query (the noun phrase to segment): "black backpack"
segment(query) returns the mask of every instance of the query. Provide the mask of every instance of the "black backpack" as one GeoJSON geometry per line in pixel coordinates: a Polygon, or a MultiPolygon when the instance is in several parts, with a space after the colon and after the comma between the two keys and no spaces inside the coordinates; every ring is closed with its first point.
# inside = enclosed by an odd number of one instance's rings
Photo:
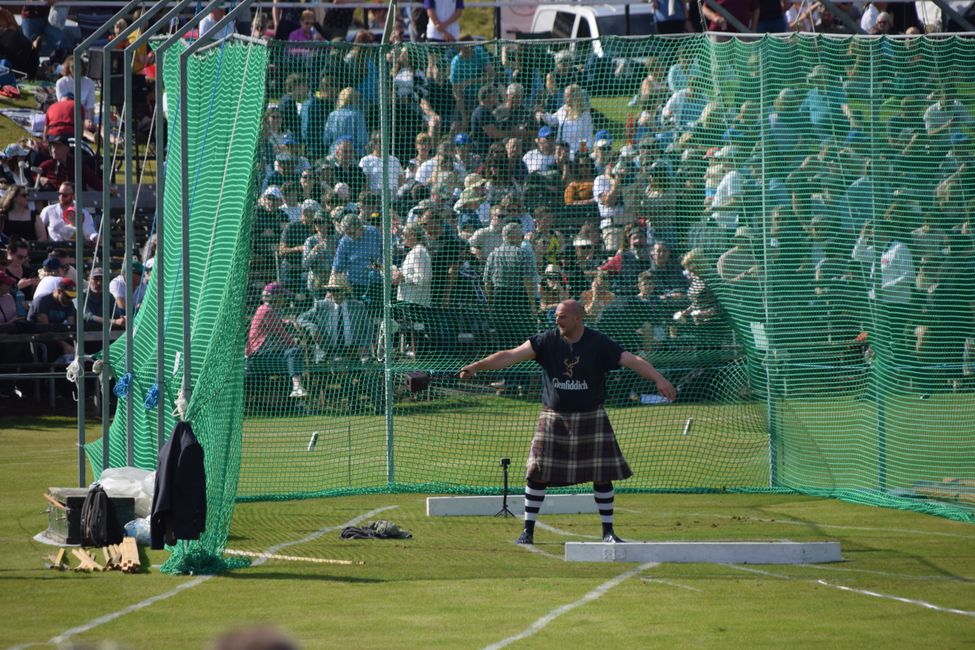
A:
{"type": "Polygon", "coordinates": [[[114,506],[102,487],[96,482],[90,489],[83,504],[81,514],[81,528],[82,546],[91,547],[103,547],[109,545],[121,543],[124,536],[124,530],[118,521],[114,506]]]}

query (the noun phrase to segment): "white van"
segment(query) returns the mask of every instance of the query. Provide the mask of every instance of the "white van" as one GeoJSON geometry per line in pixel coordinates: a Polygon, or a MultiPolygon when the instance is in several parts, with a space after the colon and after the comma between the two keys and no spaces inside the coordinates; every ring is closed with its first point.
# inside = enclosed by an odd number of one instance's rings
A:
{"type": "MultiPolygon", "coordinates": [[[[598,39],[603,36],[648,35],[656,32],[653,9],[650,4],[629,4],[629,28],[627,32],[626,5],[595,5],[545,4],[537,7],[534,14],[530,31],[534,35],[550,35],[555,39],[598,39]]],[[[593,51],[599,57],[604,53],[598,40],[593,43],[593,51]]]]}

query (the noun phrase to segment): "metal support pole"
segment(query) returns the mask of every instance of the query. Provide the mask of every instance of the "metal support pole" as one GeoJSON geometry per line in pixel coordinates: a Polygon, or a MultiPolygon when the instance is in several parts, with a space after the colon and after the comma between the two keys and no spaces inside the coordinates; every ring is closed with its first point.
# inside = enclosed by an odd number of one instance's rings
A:
{"type": "MultiPolygon", "coordinates": [[[[133,132],[131,125],[133,116],[132,105],[133,98],[132,85],[134,48],[130,46],[123,50],[123,61],[122,72],[124,92],[122,122],[124,126],[124,177],[125,181],[124,198],[124,246],[125,254],[121,272],[125,281],[126,326],[125,331],[126,350],[125,357],[125,371],[131,373],[133,362],[134,305],[133,300],[134,288],[132,284],[132,252],[135,246],[134,239],[134,193],[132,183],[132,144],[133,132]]],[[[132,33],[151,21],[154,16],[168,4],[167,0],[162,0],[147,9],[140,17],[125,28],[105,49],[105,62],[110,64],[110,51],[119,49],[132,33]]],[[[127,466],[134,466],[133,400],[130,392],[125,405],[126,445],[127,466]]],[[[111,76],[103,78],[104,95],[111,97],[111,76]]],[[[106,142],[104,152],[108,155],[108,143],[106,142]]]]}
{"type": "Polygon", "coordinates": [[[391,198],[388,183],[388,164],[391,153],[391,118],[390,111],[394,108],[390,90],[390,79],[387,60],[385,54],[395,21],[396,0],[390,0],[386,23],[380,51],[380,117],[382,172],[381,207],[383,235],[383,257],[384,279],[383,286],[384,356],[384,380],[387,471],[387,483],[393,483],[395,476],[394,434],[393,427],[392,406],[393,402],[392,337],[391,327],[393,320],[391,312],[392,294],[391,278],[392,240],[391,198]]]}
{"type": "MultiPolygon", "coordinates": [[[[156,194],[155,198],[156,242],[152,275],[155,280],[156,292],[156,336],[157,340],[156,363],[156,383],[159,393],[159,401],[157,405],[156,432],[157,451],[162,448],[166,435],[166,418],[168,409],[164,407],[166,393],[165,350],[165,338],[164,229],[164,167],[165,133],[166,124],[162,102],[163,92],[162,67],[157,57],[157,70],[154,114],[156,118],[155,140],[156,150],[156,194]]],[[[147,28],[126,50],[136,50],[146,44],[160,31],[165,28],[188,6],[196,0],[182,0],[155,23],[147,28]]],[[[168,4],[168,0],[161,0],[160,5],[168,4]]]]}
{"type": "Polygon", "coordinates": [[[944,0],[932,0],[939,8],[942,12],[942,31],[947,25],[949,17],[954,22],[961,26],[965,30],[969,32],[975,32],[975,25],[969,21],[952,7],[949,3],[944,0]]]}
{"type": "MultiPolygon", "coordinates": [[[[248,10],[254,0],[244,0],[215,24],[207,34],[201,35],[181,53],[179,60],[180,80],[179,114],[180,126],[180,149],[183,157],[180,171],[181,175],[182,229],[182,272],[183,328],[183,368],[182,391],[184,399],[189,403],[191,398],[192,384],[191,324],[189,262],[189,226],[190,222],[189,201],[189,166],[186,157],[188,148],[187,89],[186,75],[189,57],[202,48],[208,40],[213,40],[210,34],[219,34],[225,26],[231,23],[244,11],[248,10]]],[[[222,5],[224,0],[214,0],[199,14],[194,17],[189,24],[195,24],[213,9],[222,5]]]]}
{"type": "MultiPolygon", "coordinates": [[[[81,111],[81,83],[82,55],[91,49],[94,43],[114,27],[115,21],[127,15],[144,0],[132,0],[120,9],[110,21],[100,27],[73,50],[73,77],[75,102],[74,113],[74,127],[75,149],[73,174],[75,183],[75,200],[76,218],[84,224],[84,205],[80,198],[84,187],[80,146],[84,138],[84,126],[81,111]]],[[[78,409],[77,414],[79,487],[87,486],[84,449],[86,442],[85,419],[85,400],[84,337],[84,318],[76,318],[77,345],[76,356],[79,362],[78,381],[78,409]]],[[[105,406],[105,394],[103,390],[103,469],[108,466],[109,435],[108,430],[108,410],[105,406]]],[[[84,240],[83,236],[77,236],[75,244],[76,266],[80,267],[84,276],[84,240]]],[[[103,209],[101,225],[103,242],[108,240],[110,231],[109,224],[106,220],[106,210],[103,209]]],[[[107,353],[108,331],[103,323],[103,358],[107,353]]],[[[103,387],[107,382],[107,370],[103,376],[103,387]]],[[[87,288],[83,295],[86,301],[88,294],[87,288]]],[[[101,121],[105,121],[104,108],[101,121]]],[[[83,276],[78,280],[86,281],[83,276]]],[[[85,303],[81,301],[82,310],[85,303]]],[[[105,309],[103,300],[103,314],[105,309]]]]}

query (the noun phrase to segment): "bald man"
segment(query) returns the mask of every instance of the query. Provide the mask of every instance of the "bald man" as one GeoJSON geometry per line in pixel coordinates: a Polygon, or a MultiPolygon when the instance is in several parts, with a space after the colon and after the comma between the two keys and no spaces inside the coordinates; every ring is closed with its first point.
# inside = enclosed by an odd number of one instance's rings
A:
{"type": "Polygon", "coordinates": [[[543,368],[542,410],[539,416],[527,464],[525,498],[524,529],[516,543],[532,545],[535,524],[547,487],[592,482],[602,525],[603,542],[622,542],[613,529],[614,494],[612,481],[629,478],[633,474],[623,455],[603,406],[607,373],[622,366],[653,382],[661,395],[671,400],[676,398],[675,388],[649,362],[626,351],[610,337],[583,325],[584,309],[578,301],[569,300],[559,304],[555,313],[556,328],[534,336],[516,348],[496,352],[461,369],[460,377],[467,380],[481,370],[499,370],[523,361],[534,360],[543,368]]]}

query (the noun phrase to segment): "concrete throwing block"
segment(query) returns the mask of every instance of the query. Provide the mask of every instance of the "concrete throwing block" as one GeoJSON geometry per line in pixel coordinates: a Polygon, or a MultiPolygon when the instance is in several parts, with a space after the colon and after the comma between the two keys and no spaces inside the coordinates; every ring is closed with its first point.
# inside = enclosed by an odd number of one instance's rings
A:
{"type": "Polygon", "coordinates": [[[839,542],[783,542],[635,542],[613,543],[569,542],[565,544],[565,560],[587,562],[638,562],[683,563],[754,564],[810,564],[842,561],[839,542]]]}
{"type": "MultiPolygon", "coordinates": [[[[463,496],[427,497],[427,516],[494,516],[502,507],[502,496],[463,496]]],[[[539,514],[593,514],[597,512],[593,494],[570,494],[568,495],[546,495],[539,514]]],[[[518,517],[524,513],[524,494],[508,496],[507,502],[509,510],[518,517]]]]}

